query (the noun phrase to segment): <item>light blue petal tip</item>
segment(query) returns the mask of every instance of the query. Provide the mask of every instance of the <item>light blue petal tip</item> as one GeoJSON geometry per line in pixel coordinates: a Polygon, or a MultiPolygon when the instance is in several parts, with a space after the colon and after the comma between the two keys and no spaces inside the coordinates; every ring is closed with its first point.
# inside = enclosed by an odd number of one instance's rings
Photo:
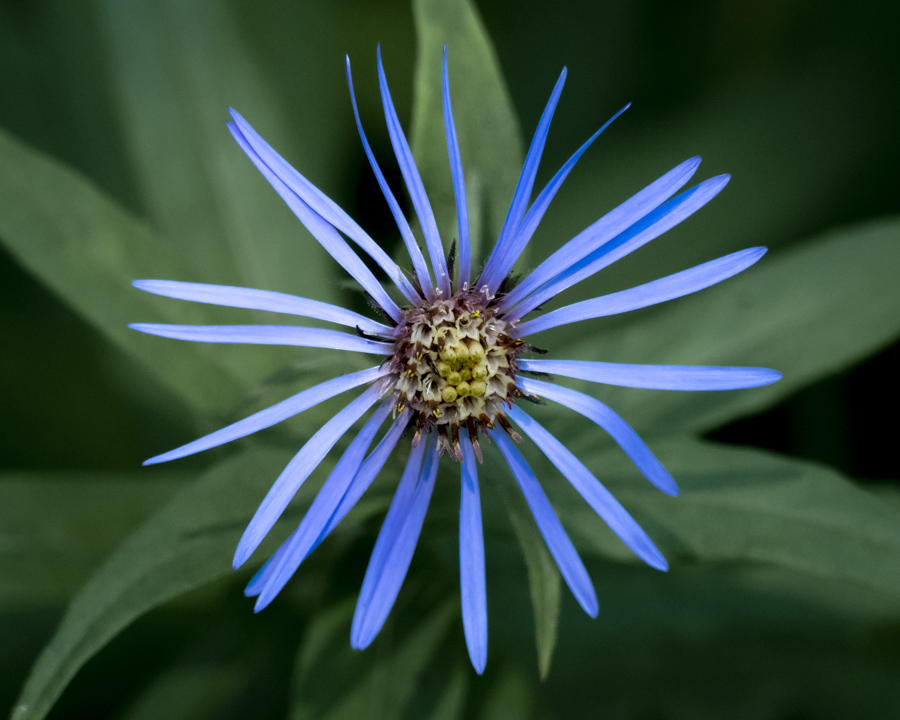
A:
{"type": "Polygon", "coordinates": [[[232,565],[235,570],[239,569],[246,561],[249,555],[242,543],[239,543],[234,556],[232,565]]]}
{"type": "Polygon", "coordinates": [[[473,667],[478,675],[482,675],[485,669],[486,665],[486,650],[482,655],[480,652],[478,658],[470,657],[473,667]]]}
{"type": "Polygon", "coordinates": [[[254,613],[258,613],[267,607],[270,603],[273,598],[264,599],[262,595],[257,599],[253,609],[254,613]]]}

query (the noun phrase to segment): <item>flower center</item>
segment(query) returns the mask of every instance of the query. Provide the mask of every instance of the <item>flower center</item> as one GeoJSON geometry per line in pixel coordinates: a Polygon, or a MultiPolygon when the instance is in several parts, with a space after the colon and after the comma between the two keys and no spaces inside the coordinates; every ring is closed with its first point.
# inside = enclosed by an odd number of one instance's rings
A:
{"type": "Polygon", "coordinates": [[[416,412],[416,444],[425,432],[436,430],[447,439],[446,447],[452,456],[457,456],[460,426],[466,427],[474,445],[479,427],[493,429],[495,420],[505,427],[507,423],[502,411],[504,404],[511,405],[519,393],[515,385],[516,355],[524,349],[523,341],[511,339],[510,332],[514,325],[497,316],[492,297],[488,298],[472,289],[464,289],[447,299],[440,299],[407,310],[400,326],[394,353],[389,361],[396,376],[394,390],[397,394],[397,411],[409,406],[416,412]]]}

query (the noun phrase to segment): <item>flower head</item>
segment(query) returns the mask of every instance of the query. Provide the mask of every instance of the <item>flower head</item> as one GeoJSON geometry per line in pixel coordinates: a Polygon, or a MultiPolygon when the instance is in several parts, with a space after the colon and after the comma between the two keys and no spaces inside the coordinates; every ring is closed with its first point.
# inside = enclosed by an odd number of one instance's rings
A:
{"type": "Polygon", "coordinates": [[[529,206],[539,161],[565,77],[564,69],[538,124],[503,229],[479,273],[473,272],[463,171],[453,118],[445,49],[443,72],[444,121],[457,209],[458,245],[444,243],[391,99],[379,51],[378,72],[390,139],[424,236],[427,259],[383,176],[361,126],[347,60],[347,76],[354,114],[366,154],[400,230],[413,269],[409,276],[345,212],[276,153],[236,111],[228,125],[236,141],[313,236],[366,291],[385,317],[377,319],[315,300],[265,290],[147,279],[133,283],[141,290],[174,298],[316,318],[352,329],[335,330],[288,325],[221,326],[131,325],[142,332],[198,342],[294,345],[368,353],[382,358],[368,369],[331,379],[218,431],[146,461],[151,464],[183,457],[256,432],[353,388],[366,388],[315,433],[284,469],[256,511],[236,550],[234,566],[242,565],[267,534],[300,487],[344,434],[368,413],[368,418],[341,456],[299,526],[251,580],[246,594],[257,596],[256,610],[269,604],[309,554],[345,516],[374,480],[408,427],[412,428],[410,453],[366,571],[351,631],[352,646],[364,649],[381,629],[404,579],[420,533],[442,456],[458,465],[461,479],[460,558],[463,623],[470,657],[478,673],[485,668],[487,648],[487,613],[484,553],[477,468],[486,444],[492,443],[507,462],[569,587],[587,614],[597,615],[597,600],[590,578],[518,445],[527,435],[630,549],[651,566],[664,571],[668,563],[639,525],[581,462],[522,408],[521,400],[542,398],[564,405],[599,425],[618,443],[644,475],[663,492],[676,496],[676,483],[631,428],[609,408],[592,397],[548,381],[549,374],[623,386],[676,390],[717,390],[752,387],[775,382],[781,374],[762,368],[637,365],[525,357],[540,351],[528,344],[531,335],[546,329],[645,307],[703,289],[746,269],[760,258],[766,248],[750,248],[646,284],[535,315],[536,308],[679,223],[714,197],[727,184],[728,176],[713,177],[675,196],[699,167],[699,157],[687,160],[596,221],[512,287],[508,276],[566,176],[589,145],[622,111],[604,125],[569,159],[529,206]],[[343,237],[347,237],[386,273],[398,295],[390,294],[343,237]]]}

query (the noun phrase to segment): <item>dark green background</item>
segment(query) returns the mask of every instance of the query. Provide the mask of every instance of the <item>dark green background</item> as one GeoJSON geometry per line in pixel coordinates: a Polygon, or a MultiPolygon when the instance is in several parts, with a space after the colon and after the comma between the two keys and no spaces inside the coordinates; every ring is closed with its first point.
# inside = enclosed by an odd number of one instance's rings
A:
{"type": "MultiPolygon", "coordinates": [[[[634,105],[591,149],[568,180],[536,240],[539,248],[556,246],[664,171],[696,153],[705,157],[697,178],[730,171],[733,182],[710,206],[589,291],[619,289],[752,245],[770,247],[765,263],[827,231],[897,214],[900,111],[895,9],[892,2],[548,2],[479,2],[525,136],[529,138],[562,65],[570,71],[542,162],[539,185],[611,114],[628,101],[634,105]]],[[[222,67],[203,98],[176,82],[177,111],[193,118],[191,132],[247,165],[225,129],[228,103],[238,108],[267,139],[376,237],[393,243],[391,221],[356,138],[343,76],[343,54],[349,52],[368,135],[392,182],[399,181],[379,112],[373,55],[381,41],[395,103],[406,126],[411,113],[416,42],[412,13],[406,2],[204,2],[183,13],[145,2],[3,2],[0,6],[0,126],[23,142],[71,167],[129,211],[186,243],[197,231],[214,254],[219,227],[210,227],[207,189],[173,177],[186,206],[168,214],[160,173],[180,166],[177,152],[192,136],[175,123],[149,147],[136,144],[133,127],[172,110],[156,83],[179,75],[194,57],[214,56],[222,67]]],[[[488,673],[470,679],[455,608],[448,611],[455,626],[417,685],[405,717],[423,717],[458,690],[464,717],[773,718],[900,717],[900,634],[895,595],[752,562],[705,561],[686,555],[666,577],[638,565],[593,557],[589,565],[601,602],[602,643],[566,595],[559,639],[548,681],[537,680],[526,575],[510,532],[488,551],[492,628],[488,673]]],[[[204,419],[191,416],[132,358],[113,345],[5,250],[0,249],[0,372],[4,413],[0,417],[0,471],[24,490],[14,518],[0,509],[2,522],[47,550],[56,564],[0,547],[12,559],[4,571],[12,589],[0,607],[0,706],[10,706],[70,597],[102,559],[180,486],[229,452],[182,462],[173,475],[150,473],[143,505],[113,491],[115,473],[135,473],[141,461],[282,392],[275,381],[250,398],[223,390],[204,419]]],[[[222,580],[152,612],[127,629],[82,670],[49,717],[58,718],[245,718],[321,716],[387,651],[377,645],[360,656],[346,651],[349,616],[379,521],[377,517],[323,551],[290,599],[255,617],[234,580],[222,580]],[[311,661],[317,670],[297,679],[294,661],[300,639],[325,612],[336,618],[335,650],[311,661]]],[[[714,440],[758,446],[829,464],[896,505],[896,334],[886,332],[876,346],[862,347],[763,411],[709,432],[714,440]]],[[[456,578],[433,579],[421,561],[400,598],[407,618],[385,628],[400,644],[417,628],[439,623],[440,602],[458,592],[456,578]]],[[[270,288],[351,303],[362,302],[335,274],[270,288]]],[[[272,430],[265,441],[285,453],[309,430],[272,430]]],[[[274,215],[279,229],[293,222],[265,187],[259,216],[274,215]]],[[[860,318],[874,312],[863,279],[849,301],[860,318]]],[[[280,366],[282,356],[251,370],[258,382],[280,366]]],[[[418,663],[393,659],[384,666],[402,676],[418,663]]],[[[452,530],[452,507],[434,520],[435,528],[452,530]]],[[[206,276],[176,279],[231,282],[209,266],[206,276]]],[[[453,569],[455,545],[433,567],[453,569]]],[[[369,707],[374,716],[393,716],[389,703],[369,707]]]]}

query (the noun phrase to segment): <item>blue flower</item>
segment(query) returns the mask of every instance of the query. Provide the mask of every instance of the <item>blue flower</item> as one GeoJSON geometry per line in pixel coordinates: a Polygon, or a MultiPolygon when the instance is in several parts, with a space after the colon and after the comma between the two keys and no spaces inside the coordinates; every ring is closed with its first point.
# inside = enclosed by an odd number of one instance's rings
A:
{"type": "Polygon", "coordinates": [[[458,219],[458,269],[454,246],[448,255],[390,96],[379,49],[379,82],[390,139],[425,239],[427,261],[380,169],[361,126],[347,59],[347,76],[354,114],[365,152],[396,221],[413,267],[409,276],[345,212],[276,153],[236,111],[228,126],[239,145],[313,236],[374,300],[385,316],[380,320],[315,300],[262,290],[161,280],[137,280],[134,286],[155,294],[210,304],[269,311],[319,319],[352,329],[345,331],[289,325],[213,326],[135,324],[130,327],[146,333],[196,342],[292,345],[369,353],[380,359],[373,367],[325,381],[262,411],[144,463],[161,463],[205,450],[266,428],[348,390],[366,388],[311,437],[279,476],[254,515],[236,550],[235,569],[246,561],[326,454],[357,421],[372,412],[338,461],[299,526],[252,579],[246,593],[257,598],[257,611],[269,604],[309,554],[345,516],[374,480],[407,428],[412,428],[411,451],[369,562],[352,625],[352,647],[365,649],[381,629],[406,575],[426,513],[442,454],[460,464],[460,563],[463,624],[471,662],[481,674],[487,657],[487,618],[484,552],[477,467],[484,440],[492,441],[507,462],[570,589],[589,616],[598,614],[596,594],[583,564],[517,444],[527,435],[631,550],[654,569],[667,570],[667,562],[640,526],[580,461],[522,408],[518,400],[542,398],[568,407],[599,425],[618,443],[648,480],[668,495],[678,494],[674,480],[632,429],[611,409],[588,395],[546,381],[549,374],[621,386],[675,390],[718,390],[753,387],[775,382],[781,374],[763,368],[636,365],[523,357],[536,351],[525,341],[541,330],[645,307],[701,290],[746,269],[762,256],[766,248],[749,248],[640,286],[532,315],[539,306],[671,228],[716,197],[730,177],[716,176],[676,195],[698,169],[699,158],[688,159],[595,222],[539,264],[516,287],[506,288],[508,275],[573,165],[612,119],[579,148],[529,206],[537,168],[566,73],[562,72],[537,127],[503,228],[479,274],[473,268],[463,172],[452,113],[445,49],[443,71],[444,122],[458,219]],[[347,237],[382,269],[398,293],[390,294],[343,237],[347,237]],[[387,430],[370,452],[377,433],[387,422],[387,430]]]}

